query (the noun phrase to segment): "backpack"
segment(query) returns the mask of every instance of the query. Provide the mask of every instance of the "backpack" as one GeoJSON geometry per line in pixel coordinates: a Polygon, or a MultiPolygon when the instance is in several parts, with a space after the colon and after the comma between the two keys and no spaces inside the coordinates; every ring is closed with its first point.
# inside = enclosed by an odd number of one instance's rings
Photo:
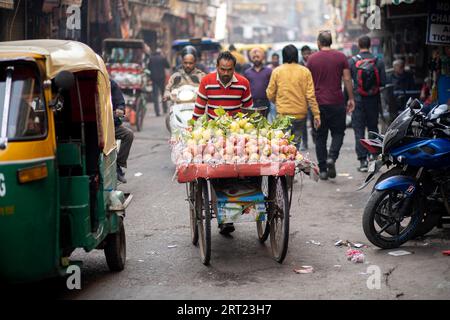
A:
{"type": "Polygon", "coordinates": [[[377,58],[362,58],[359,54],[353,58],[355,62],[355,66],[357,71],[357,92],[362,96],[374,96],[380,92],[380,76],[378,68],[376,66],[377,58]]]}

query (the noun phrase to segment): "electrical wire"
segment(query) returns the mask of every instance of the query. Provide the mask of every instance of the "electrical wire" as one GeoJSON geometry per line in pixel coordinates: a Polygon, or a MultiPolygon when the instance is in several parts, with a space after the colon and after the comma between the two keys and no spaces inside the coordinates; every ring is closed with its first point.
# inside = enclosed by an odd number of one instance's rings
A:
{"type": "Polygon", "coordinates": [[[21,2],[21,0],[19,0],[17,4],[17,5],[13,18],[11,22],[9,35],[9,39],[11,42],[12,38],[12,31],[14,24],[15,19],[17,15],[21,2]]]}

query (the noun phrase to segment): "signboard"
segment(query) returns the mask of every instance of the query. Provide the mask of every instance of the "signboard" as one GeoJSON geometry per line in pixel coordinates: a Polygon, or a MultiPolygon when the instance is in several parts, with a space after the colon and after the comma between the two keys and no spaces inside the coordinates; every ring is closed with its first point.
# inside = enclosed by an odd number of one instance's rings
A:
{"type": "Polygon", "coordinates": [[[0,8],[9,9],[14,9],[14,0],[0,0],[0,8]]]}
{"type": "Polygon", "coordinates": [[[428,21],[427,34],[427,44],[438,45],[450,45],[450,2],[447,0],[430,0],[429,3],[428,21]]]}
{"type": "Polygon", "coordinates": [[[268,5],[264,3],[255,3],[247,2],[245,3],[233,3],[232,7],[233,11],[246,12],[250,12],[267,13],[268,11],[268,5]]]}

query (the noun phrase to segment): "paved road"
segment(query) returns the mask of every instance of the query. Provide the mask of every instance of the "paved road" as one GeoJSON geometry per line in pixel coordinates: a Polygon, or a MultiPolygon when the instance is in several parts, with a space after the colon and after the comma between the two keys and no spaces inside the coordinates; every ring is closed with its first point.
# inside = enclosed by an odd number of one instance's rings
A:
{"type": "Polygon", "coordinates": [[[120,273],[109,273],[102,251],[95,251],[88,254],[78,250],[73,258],[83,260],[82,273],[82,290],[59,290],[59,297],[71,299],[446,299],[450,298],[450,257],[442,256],[441,251],[450,248],[449,232],[437,230],[423,240],[409,242],[401,248],[414,253],[406,256],[394,257],[372,246],[362,249],[366,255],[366,263],[356,264],[346,260],[346,247],[335,247],[334,243],[340,239],[369,244],[362,231],[361,222],[363,208],[368,197],[368,190],[355,192],[364,177],[356,168],[353,132],[348,129],[341,157],[337,164],[339,176],[334,180],[316,183],[307,177],[295,185],[291,217],[289,251],[282,266],[270,258],[270,245],[258,244],[255,224],[238,224],[232,238],[225,238],[217,232],[215,219],[213,225],[211,267],[202,266],[197,248],[190,244],[190,233],[187,206],[184,186],[173,180],[174,167],[171,162],[163,118],[156,118],[149,115],[145,121],[145,131],[136,134],[127,172],[128,183],[120,186],[122,190],[132,192],[134,199],[127,212],[125,223],[127,235],[127,269],[120,273]],[[380,272],[380,289],[368,289],[367,282],[371,266],[380,272]],[[303,265],[314,266],[314,274],[296,274],[292,270],[303,265]],[[310,239],[321,244],[312,244],[310,239]]]}

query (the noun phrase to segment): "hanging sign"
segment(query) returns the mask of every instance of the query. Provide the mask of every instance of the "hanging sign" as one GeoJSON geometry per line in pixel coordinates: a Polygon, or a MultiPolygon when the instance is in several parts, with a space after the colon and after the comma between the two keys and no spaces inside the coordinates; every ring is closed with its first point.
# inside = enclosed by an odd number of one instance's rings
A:
{"type": "Polygon", "coordinates": [[[450,45],[450,2],[447,0],[430,0],[429,3],[428,21],[427,34],[427,44],[438,45],[450,45]]]}

